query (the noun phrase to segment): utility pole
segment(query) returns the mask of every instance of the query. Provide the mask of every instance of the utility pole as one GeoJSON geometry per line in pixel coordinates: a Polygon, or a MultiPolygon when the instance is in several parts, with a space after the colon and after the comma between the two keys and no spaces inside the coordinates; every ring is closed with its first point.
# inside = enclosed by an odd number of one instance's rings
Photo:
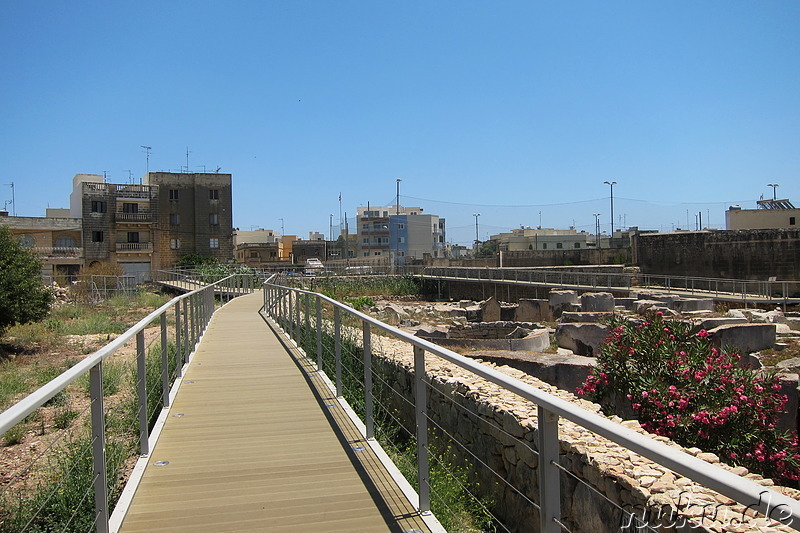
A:
{"type": "Polygon", "coordinates": [[[330,228],[329,229],[329,233],[330,241],[334,241],[333,240],[332,219],[334,215],[332,214],[334,213],[330,213],[329,218],[330,216],[329,224],[330,228]]]}
{"type": "Polygon", "coordinates": [[[403,180],[397,177],[396,182],[396,218],[395,225],[396,223],[395,247],[395,255],[393,263],[393,270],[399,268],[399,256],[400,224],[399,220],[400,212],[400,182],[403,180]]]}
{"type": "Polygon", "coordinates": [[[610,238],[613,239],[614,233],[614,213],[613,186],[618,183],[615,181],[603,181],[610,186],[610,193],[611,215],[610,219],[611,221],[611,229],[610,238]]]}
{"type": "Polygon", "coordinates": [[[599,250],[600,244],[600,238],[599,240],[600,228],[599,217],[602,213],[592,213],[595,218],[595,222],[596,244],[596,248],[598,248],[599,250]]]}
{"type": "Polygon", "coordinates": [[[776,199],[776,188],[780,185],[776,183],[773,184],[771,183],[767,185],[773,188],[773,201],[777,200],[776,199]]]}
{"type": "Polygon", "coordinates": [[[475,250],[476,254],[477,254],[479,243],[479,232],[478,217],[481,216],[481,213],[472,213],[475,218],[475,228],[476,232],[475,245],[475,250]]]}

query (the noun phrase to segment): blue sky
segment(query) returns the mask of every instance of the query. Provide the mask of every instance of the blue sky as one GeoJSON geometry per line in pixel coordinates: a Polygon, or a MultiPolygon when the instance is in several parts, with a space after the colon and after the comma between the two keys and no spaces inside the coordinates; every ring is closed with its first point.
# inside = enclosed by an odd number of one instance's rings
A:
{"type": "Polygon", "coordinates": [[[695,227],[695,213],[702,212],[704,226],[724,227],[724,211],[731,203],[753,208],[759,196],[772,197],[768,183],[779,183],[778,194],[800,204],[800,1],[641,2],[637,1],[497,2],[473,1],[399,2],[308,1],[152,2],[22,2],[6,2],[0,26],[2,83],[0,87],[0,201],[10,200],[14,181],[18,216],[43,216],[46,207],[66,207],[74,173],[107,173],[111,182],[128,182],[129,170],[137,181],[145,171],[144,145],[151,146],[150,170],[180,171],[186,164],[186,147],[191,171],[220,168],[234,179],[234,226],[271,228],[306,237],[309,231],[328,233],[330,212],[338,224],[340,191],[343,210],[352,218],[358,205],[394,204],[396,178],[401,178],[401,202],[447,217],[449,241],[468,245],[474,238],[474,213],[480,212],[480,238],[523,225],[595,230],[593,213],[600,213],[604,231],[609,229],[609,180],[615,181],[615,224],[662,230],[695,227]]]}

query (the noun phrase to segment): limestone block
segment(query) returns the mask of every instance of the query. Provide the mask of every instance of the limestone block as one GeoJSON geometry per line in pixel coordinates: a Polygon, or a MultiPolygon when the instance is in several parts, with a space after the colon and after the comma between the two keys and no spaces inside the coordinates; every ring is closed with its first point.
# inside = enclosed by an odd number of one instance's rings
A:
{"type": "Polygon", "coordinates": [[[426,338],[447,338],[447,332],[444,328],[428,325],[426,325],[421,327],[416,331],[415,336],[426,338]]]}
{"type": "Polygon", "coordinates": [[[696,311],[714,311],[714,300],[705,298],[680,298],[674,302],[672,307],[676,310],[682,313],[696,311]]]}
{"type": "Polygon", "coordinates": [[[791,330],[796,331],[800,331],[800,318],[791,317],[787,317],[785,318],[786,322],[786,326],[787,324],[791,330]]]}
{"type": "Polygon", "coordinates": [[[393,315],[398,318],[406,318],[410,315],[406,312],[400,307],[392,303],[388,303],[384,308],[384,310],[388,315],[393,315]]]}
{"type": "Polygon", "coordinates": [[[776,339],[776,328],[774,324],[735,324],[719,326],[709,331],[711,336],[713,345],[720,349],[729,347],[738,352],[744,354],[751,353],[756,351],[768,349],[774,346],[776,339]]]}
{"type": "Polygon", "coordinates": [[[595,356],[599,353],[601,344],[604,342],[609,330],[607,326],[599,324],[589,323],[562,323],[557,326],[555,334],[555,340],[559,347],[570,349],[577,355],[591,356],[595,356]]]}
{"type": "Polygon", "coordinates": [[[613,315],[613,313],[607,312],[563,312],[559,321],[563,323],[597,323],[602,319],[613,315]]]}
{"type": "Polygon", "coordinates": [[[581,310],[585,312],[613,312],[615,303],[613,294],[606,292],[600,292],[596,293],[585,293],[580,296],[580,300],[581,310]]]}
{"type": "Polygon", "coordinates": [[[480,322],[493,322],[498,321],[502,318],[500,315],[501,311],[499,302],[493,297],[491,297],[478,304],[481,310],[480,322]]]}
{"type": "Polygon", "coordinates": [[[579,301],[577,291],[558,291],[554,290],[549,293],[549,306],[551,315],[553,319],[557,319],[563,311],[572,311],[574,307],[579,307],[579,301]]]}
{"type": "Polygon", "coordinates": [[[656,300],[647,299],[649,300],[636,300],[634,303],[635,309],[637,314],[644,314],[653,307],[665,307],[663,302],[656,300]]]}
{"type": "Polygon", "coordinates": [[[748,321],[743,317],[718,317],[716,318],[705,318],[696,322],[697,325],[702,329],[709,331],[719,326],[737,324],[744,324],[748,321]]]}
{"type": "Polygon", "coordinates": [[[553,319],[550,314],[549,301],[541,299],[520,299],[516,312],[514,320],[518,322],[530,322],[549,321],[553,319]]]}
{"type": "Polygon", "coordinates": [[[636,300],[636,298],[622,297],[624,298],[615,298],[615,306],[620,306],[627,310],[632,311],[634,310],[634,303],[636,300]]]}

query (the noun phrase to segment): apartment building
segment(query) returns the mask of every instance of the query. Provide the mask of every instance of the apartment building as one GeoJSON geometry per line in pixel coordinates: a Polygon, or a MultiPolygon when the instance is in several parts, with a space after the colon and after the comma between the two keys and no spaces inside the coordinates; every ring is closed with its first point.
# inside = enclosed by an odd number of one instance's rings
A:
{"type": "Polygon", "coordinates": [[[491,236],[490,239],[498,242],[498,251],[511,252],[531,250],[583,249],[589,247],[595,247],[595,235],[583,231],[579,232],[574,229],[533,228],[525,227],[491,236]]]}
{"type": "Polygon", "coordinates": [[[157,232],[158,188],[140,184],[116,184],[106,183],[102,175],[92,174],[76,174],[73,179],[73,188],[70,198],[70,217],[82,220],[82,235],[85,265],[90,266],[103,262],[119,263],[125,275],[133,275],[143,280],[152,269],[160,268],[158,249],[153,245],[157,232]]]}
{"type": "Polygon", "coordinates": [[[794,207],[788,199],[777,199],[775,200],[761,200],[757,202],[757,209],[743,209],[739,206],[731,206],[726,212],[726,230],[774,229],[797,229],[800,224],[800,209],[794,207]]]}
{"type": "Polygon", "coordinates": [[[228,262],[233,259],[232,192],[231,174],[213,173],[185,173],[149,172],[143,179],[143,186],[154,188],[157,208],[154,212],[155,230],[153,237],[159,268],[171,266],[177,263],[183,255],[192,254],[213,258],[219,262],[228,262]]]}
{"type": "Polygon", "coordinates": [[[82,220],[81,231],[85,265],[90,266],[101,261],[119,264],[126,275],[134,275],[141,280],[146,279],[150,271],[173,266],[186,254],[196,254],[223,262],[233,259],[231,175],[210,173],[176,173],[156,172],[145,175],[141,184],[107,184],[101,174],[77,174],[73,179],[73,188],[70,198],[69,217],[82,220]]]}
{"type": "Polygon", "coordinates": [[[435,215],[423,213],[423,208],[398,206],[376,207],[358,207],[357,226],[357,239],[358,245],[357,258],[395,258],[397,263],[401,264],[405,262],[406,258],[421,259],[426,255],[436,258],[442,258],[446,256],[445,242],[446,236],[445,219],[435,215]]]}
{"type": "Polygon", "coordinates": [[[69,209],[56,209],[48,208],[45,217],[10,217],[6,211],[0,211],[0,224],[8,227],[21,246],[28,248],[41,260],[41,272],[45,280],[56,279],[63,283],[70,280],[78,273],[84,262],[84,249],[82,243],[82,219],[70,217],[69,209]]]}

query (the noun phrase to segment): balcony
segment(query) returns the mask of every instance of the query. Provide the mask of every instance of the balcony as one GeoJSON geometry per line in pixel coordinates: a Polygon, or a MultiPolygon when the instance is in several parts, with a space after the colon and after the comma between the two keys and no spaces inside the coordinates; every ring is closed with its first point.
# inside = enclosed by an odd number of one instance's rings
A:
{"type": "Polygon", "coordinates": [[[148,211],[141,211],[135,213],[119,212],[115,213],[115,219],[117,223],[152,223],[152,213],[148,211]]]}
{"type": "Polygon", "coordinates": [[[135,185],[116,184],[109,187],[113,187],[114,194],[117,198],[146,199],[151,199],[151,194],[157,192],[157,186],[135,185]]]}
{"type": "Polygon", "coordinates": [[[152,242],[142,242],[140,243],[116,243],[116,253],[153,253],[153,246],[152,242]]]}
{"type": "Polygon", "coordinates": [[[81,247],[34,247],[30,250],[39,257],[47,259],[64,258],[81,258],[84,254],[84,249],[81,247]]]}

